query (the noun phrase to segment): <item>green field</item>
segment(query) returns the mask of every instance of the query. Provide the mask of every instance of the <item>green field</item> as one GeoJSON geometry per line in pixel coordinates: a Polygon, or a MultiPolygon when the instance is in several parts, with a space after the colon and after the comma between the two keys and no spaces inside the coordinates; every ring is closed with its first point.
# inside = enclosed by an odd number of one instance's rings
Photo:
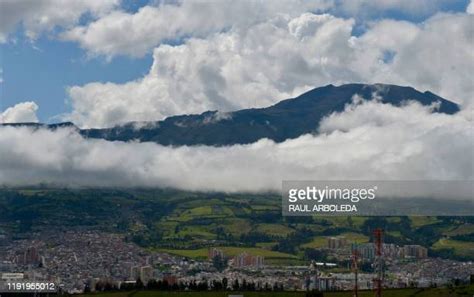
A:
{"type": "Polygon", "coordinates": [[[474,224],[463,224],[465,225],[458,226],[454,228],[443,233],[444,235],[451,236],[462,235],[473,234],[474,232],[474,224]]]}
{"type": "Polygon", "coordinates": [[[440,221],[435,217],[417,216],[413,217],[410,218],[410,219],[414,228],[417,228],[438,223],[440,221]]]}
{"type": "MultiPolygon", "coordinates": [[[[244,252],[256,256],[262,256],[268,259],[295,259],[296,256],[289,254],[273,251],[261,248],[243,247],[217,247],[222,250],[227,257],[232,257],[244,252]]],[[[202,248],[200,249],[188,250],[166,249],[159,249],[158,251],[176,255],[190,258],[199,259],[208,258],[208,248],[202,248]]]]}
{"type": "Polygon", "coordinates": [[[315,237],[309,242],[302,245],[300,246],[303,248],[315,248],[313,249],[320,248],[326,248],[328,245],[327,241],[327,237],[323,236],[319,236],[315,237]]]}
{"type": "Polygon", "coordinates": [[[260,224],[256,226],[255,231],[255,232],[259,232],[270,235],[280,237],[284,237],[294,232],[295,232],[295,230],[284,225],[280,224],[260,224]]]}
{"type": "Polygon", "coordinates": [[[474,257],[474,242],[458,241],[459,240],[445,239],[443,238],[438,241],[433,245],[433,249],[437,250],[446,249],[453,249],[455,254],[456,255],[466,257],[474,257]]]}

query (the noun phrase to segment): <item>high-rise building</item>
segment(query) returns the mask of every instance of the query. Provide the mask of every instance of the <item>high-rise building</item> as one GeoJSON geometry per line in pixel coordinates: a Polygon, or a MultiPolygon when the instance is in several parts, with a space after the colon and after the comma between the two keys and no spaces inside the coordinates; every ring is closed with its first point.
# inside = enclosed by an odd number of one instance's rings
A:
{"type": "Polygon", "coordinates": [[[234,257],[233,265],[236,267],[263,267],[264,265],[264,257],[262,256],[254,256],[244,252],[234,257]]]}
{"type": "Polygon", "coordinates": [[[222,250],[217,248],[210,248],[208,252],[208,260],[212,260],[216,257],[220,257],[222,259],[224,258],[224,254],[222,250]]]}
{"type": "Polygon", "coordinates": [[[329,249],[339,249],[345,247],[347,244],[347,239],[343,236],[339,236],[335,237],[329,237],[327,240],[327,244],[329,249]]]}
{"type": "Polygon", "coordinates": [[[144,284],[148,283],[149,280],[153,279],[153,267],[151,266],[142,266],[140,269],[140,278],[144,284]]]}
{"type": "Polygon", "coordinates": [[[18,262],[19,263],[25,265],[38,265],[40,262],[40,257],[38,249],[34,246],[31,246],[26,249],[23,253],[21,253],[17,256],[18,262]]]}
{"type": "Polygon", "coordinates": [[[367,243],[363,244],[352,244],[351,253],[357,252],[362,261],[370,261],[374,259],[375,257],[375,247],[373,243],[367,243]]]}
{"type": "Polygon", "coordinates": [[[428,257],[428,251],[425,247],[418,245],[405,245],[403,249],[405,257],[410,258],[423,259],[428,257]]]}
{"type": "Polygon", "coordinates": [[[132,266],[130,269],[130,280],[134,281],[138,279],[140,276],[140,266],[132,266]]]}

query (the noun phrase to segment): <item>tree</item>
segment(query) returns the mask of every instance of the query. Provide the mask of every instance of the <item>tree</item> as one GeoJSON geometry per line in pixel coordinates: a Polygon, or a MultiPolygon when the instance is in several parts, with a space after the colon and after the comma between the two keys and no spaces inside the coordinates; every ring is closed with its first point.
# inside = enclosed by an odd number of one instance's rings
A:
{"type": "Polygon", "coordinates": [[[90,288],[89,284],[85,284],[84,291],[84,293],[90,293],[91,292],[91,288],[90,288]]]}
{"type": "Polygon", "coordinates": [[[152,279],[150,279],[147,284],[146,287],[149,291],[150,290],[158,289],[158,284],[156,280],[152,279]]]}
{"type": "Polygon", "coordinates": [[[222,257],[218,255],[216,255],[212,258],[213,266],[219,271],[221,271],[225,269],[227,265],[227,264],[226,260],[222,257]]]}
{"type": "Polygon", "coordinates": [[[144,288],[144,285],[141,279],[139,277],[136,281],[135,286],[135,288],[140,290],[144,288]]]}
{"type": "Polygon", "coordinates": [[[232,287],[234,291],[238,291],[240,289],[240,285],[238,279],[236,279],[233,284],[232,287]]]}
{"type": "Polygon", "coordinates": [[[222,280],[222,286],[224,290],[227,290],[228,288],[228,280],[225,276],[222,280]]]}
{"type": "Polygon", "coordinates": [[[246,291],[248,288],[246,279],[244,278],[242,282],[241,289],[244,291],[246,291]]]}

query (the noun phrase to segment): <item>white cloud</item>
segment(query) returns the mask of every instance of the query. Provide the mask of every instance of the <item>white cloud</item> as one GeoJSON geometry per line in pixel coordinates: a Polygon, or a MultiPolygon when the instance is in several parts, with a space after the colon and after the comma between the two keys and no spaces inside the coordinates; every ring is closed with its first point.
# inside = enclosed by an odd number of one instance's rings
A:
{"type": "Polygon", "coordinates": [[[450,4],[449,0],[383,0],[379,1],[361,0],[346,1],[324,0],[309,1],[305,0],[255,1],[233,1],[229,0],[208,2],[204,1],[181,0],[173,3],[161,2],[158,6],[146,5],[134,13],[117,10],[93,22],[72,28],[61,35],[63,39],[77,42],[92,55],[104,55],[110,58],[116,55],[142,56],[163,42],[179,40],[189,37],[195,37],[203,38],[215,33],[237,28],[243,29],[282,14],[294,17],[306,12],[319,13],[327,12],[348,17],[354,17],[362,23],[393,14],[411,17],[425,18],[445,9],[450,4]],[[127,38],[123,38],[125,31],[127,38]]]}
{"type": "Polygon", "coordinates": [[[474,14],[474,0],[471,0],[468,6],[467,7],[466,12],[469,14],[474,14]]]}
{"type": "Polygon", "coordinates": [[[0,42],[5,42],[10,34],[18,25],[22,25],[28,38],[35,39],[41,32],[53,30],[56,26],[67,27],[77,24],[81,16],[87,13],[97,16],[103,15],[118,5],[119,0],[103,0],[99,1],[93,0],[43,0],[39,1],[35,0],[5,0],[0,2],[0,42]]]}
{"type": "Polygon", "coordinates": [[[305,0],[285,0],[272,2],[258,1],[227,1],[179,1],[175,3],[163,3],[156,7],[152,6],[144,6],[135,13],[129,13],[122,11],[115,11],[95,21],[85,25],[76,27],[62,34],[63,39],[77,42],[92,55],[104,55],[109,57],[122,54],[134,56],[142,56],[164,41],[169,40],[179,40],[188,36],[197,37],[205,37],[213,33],[233,28],[245,28],[254,24],[283,13],[292,16],[308,11],[319,11],[329,8],[332,1],[326,0],[309,1],[305,0]]]}
{"type": "Polygon", "coordinates": [[[38,122],[38,119],[36,115],[36,111],[38,110],[38,106],[35,102],[29,101],[20,103],[8,108],[0,114],[0,123],[9,123],[30,122],[38,122]]]}
{"type": "Polygon", "coordinates": [[[109,142],[102,140],[85,140],[74,131],[68,130],[47,131],[43,130],[32,131],[26,128],[3,127],[0,134],[0,185],[18,185],[44,183],[58,185],[81,186],[131,186],[174,187],[186,190],[251,191],[280,190],[282,180],[360,179],[377,180],[473,180],[473,156],[467,152],[473,152],[474,146],[472,139],[472,116],[470,112],[463,112],[455,115],[431,114],[429,108],[413,103],[403,107],[398,107],[373,101],[357,105],[348,106],[343,113],[333,115],[322,121],[320,136],[306,135],[278,144],[265,139],[249,145],[237,145],[225,147],[165,147],[154,143],[118,142],[109,142]]]}
{"type": "Polygon", "coordinates": [[[473,100],[474,82],[471,73],[474,66],[472,28],[473,16],[464,14],[440,14],[418,25],[403,21],[385,20],[374,22],[362,36],[352,36],[354,20],[339,18],[327,14],[319,15],[305,13],[294,17],[281,15],[251,25],[247,28],[232,28],[225,32],[213,34],[204,39],[191,37],[182,45],[160,45],[154,51],[154,62],[148,74],[141,78],[124,84],[106,83],[90,83],[83,86],[74,86],[68,89],[73,111],[67,118],[84,127],[102,127],[133,120],[159,120],[171,115],[187,113],[196,113],[217,109],[223,111],[252,107],[265,106],[299,94],[311,88],[331,83],[338,84],[349,82],[388,83],[412,86],[420,90],[430,90],[448,99],[468,105],[473,100]]]}
{"type": "Polygon", "coordinates": [[[433,17],[418,27],[406,22],[384,20],[376,24],[365,34],[354,40],[354,46],[357,56],[352,65],[367,80],[406,85],[410,85],[421,90],[429,90],[453,101],[468,105],[473,103],[474,95],[474,78],[470,74],[474,68],[474,39],[472,34],[473,16],[457,14],[440,14],[433,17]],[[394,56],[392,61],[384,64],[382,57],[386,52],[391,52],[394,56]]]}

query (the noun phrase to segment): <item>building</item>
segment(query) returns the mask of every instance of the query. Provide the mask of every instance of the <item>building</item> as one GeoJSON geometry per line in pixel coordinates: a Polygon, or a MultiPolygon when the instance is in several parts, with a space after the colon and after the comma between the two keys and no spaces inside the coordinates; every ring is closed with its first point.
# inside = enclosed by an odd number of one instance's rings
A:
{"type": "Polygon", "coordinates": [[[409,258],[424,259],[428,257],[428,252],[427,248],[424,247],[419,245],[405,245],[403,248],[403,253],[405,258],[409,258]]]}
{"type": "Polygon", "coordinates": [[[27,248],[24,252],[20,252],[18,253],[16,258],[17,258],[16,262],[19,264],[24,265],[39,265],[40,261],[40,257],[38,249],[34,246],[32,246],[27,248]]]}
{"type": "Polygon", "coordinates": [[[24,274],[22,273],[2,273],[1,276],[1,280],[4,281],[14,281],[23,280],[24,278],[24,274]]]}
{"type": "Polygon", "coordinates": [[[264,266],[264,257],[262,256],[254,256],[244,252],[234,257],[233,263],[234,267],[240,268],[243,267],[255,267],[259,268],[264,266]]]}
{"type": "Polygon", "coordinates": [[[0,273],[3,272],[8,272],[13,271],[14,267],[14,263],[13,263],[10,261],[1,261],[0,264],[0,273]]]}
{"type": "Polygon", "coordinates": [[[336,289],[336,281],[334,277],[328,276],[321,276],[317,278],[317,289],[320,291],[332,291],[336,289]]]}
{"type": "Polygon", "coordinates": [[[397,245],[393,244],[383,244],[383,253],[384,257],[391,259],[397,259],[401,257],[401,253],[400,249],[397,245]]]}
{"type": "Polygon", "coordinates": [[[165,274],[163,277],[163,281],[169,283],[167,284],[171,286],[178,283],[178,278],[174,275],[169,274],[165,274]]]}
{"type": "Polygon", "coordinates": [[[212,261],[215,257],[221,257],[219,258],[224,259],[224,254],[222,250],[220,249],[214,248],[210,248],[208,252],[208,260],[212,261]]]}
{"type": "Polygon", "coordinates": [[[329,249],[339,249],[345,247],[347,244],[347,239],[343,236],[339,236],[335,237],[329,237],[327,240],[327,244],[329,249]]]}
{"type": "Polygon", "coordinates": [[[375,247],[373,243],[366,243],[364,244],[352,244],[351,249],[351,253],[357,252],[359,257],[362,261],[372,261],[375,257],[375,247]]]}
{"type": "Polygon", "coordinates": [[[151,266],[144,266],[140,267],[140,277],[141,281],[145,284],[147,284],[149,280],[153,279],[153,267],[151,266]]]}
{"type": "Polygon", "coordinates": [[[308,290],[331,291],[336,289],[336,278],[330,275],[324,275],[320,273],[317,267],[317,263],[312,261],[308,269],[307,275],[305,281],[304,289],[308,290]]]}
{"type": "Polygon", "coordinates": [[[132,266],[130,269],[130,275],[129,279],[133,281],[136,281],[139,277],[140,279],[140,267],[138,266],[132,266]]]}
{"type": "Polygon", "coordinates": [[[143,282],[141,283],[147,284],[148,281],[154,278],[154,270],[152,266],[146,265],[148,266],[132,266],[130,269],[130,275],[129,280],[134,281],[138,280],[139,279],[143,282]]]}

